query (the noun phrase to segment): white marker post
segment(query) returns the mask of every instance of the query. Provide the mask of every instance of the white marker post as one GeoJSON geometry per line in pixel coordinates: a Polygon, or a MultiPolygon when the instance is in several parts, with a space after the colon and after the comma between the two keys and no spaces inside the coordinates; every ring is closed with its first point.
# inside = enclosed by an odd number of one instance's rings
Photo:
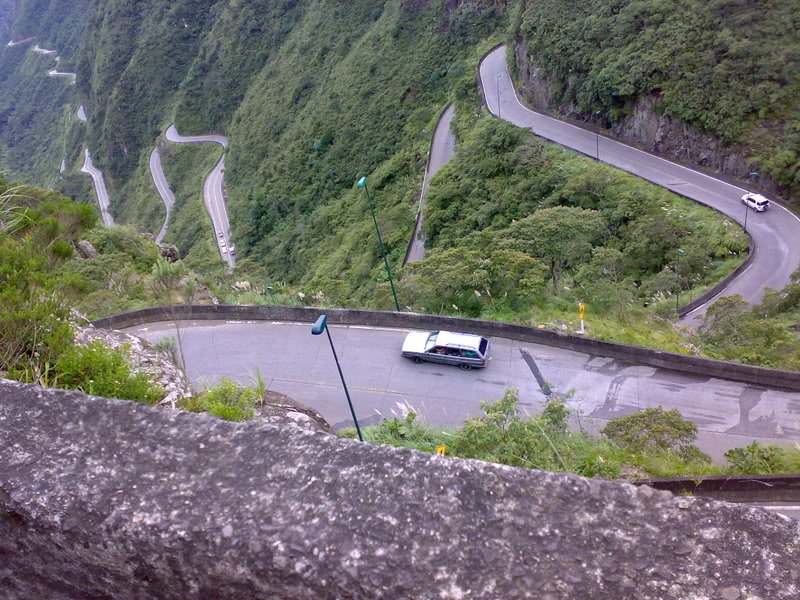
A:
{"type": "Polygon", "coordinates": [[[585,334],[585,324],[584,320],[585,316],[586,304],[581,302],[579,305],[579,312],[580,328],[577,333],[581,334],[585,334]]]}

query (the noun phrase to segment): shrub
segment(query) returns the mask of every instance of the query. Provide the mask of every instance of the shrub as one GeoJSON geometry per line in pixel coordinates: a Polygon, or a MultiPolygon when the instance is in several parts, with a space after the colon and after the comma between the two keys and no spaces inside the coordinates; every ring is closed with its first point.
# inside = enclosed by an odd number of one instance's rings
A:
{"type": "Polygon", "coordinates": [[[177,343],[174,337],[169,336],[158,339],[153,345],[154,349],[161,353],[166,354],[176,366],[180,366],[177,350],[177,343]]]}
{"type": "Polygon", "coordinates": [[[662,407],[646,409],[627,416],[612,419],[601,432],[606,437],[630,452],[641,453],[656,450],[672,452],[691,460],[709,459],[693,445],[697,435],[697,425],[683,418],[677,408],[666,412],[662,407]]]}
{"type": "Polygon", "coordinates": [[[763,474],[788,472],[790,468],[790,457],[784,448],[773,445],[763,445],[755,441],[748,446],[731,449],[725,453],[725,457],[731,465],[731,471],[740,474],[763,474]]]}
{"type": "MultiPolygon", "coordinates": [[[[362,432],[367,442],[403,447],[410,447],[429,452],[433,452],[438,445],[443,444],[446,438],[442,431],[434,430],[423,425],[418,422],[416,413],[410,411],[404,419],[383,420],[378,426],[365,428],[362,432]]],[[[357,433],[354,428],[348,428],[338,432],[339,437],[357,438],[357,433]]]]}
{"type": "Polygon", "coordinates": [[[155,404],[163,395],[163,388],[152,383],[144,374],[132,374],[125,349],[112,349],[100,341],[95,341],[86,346],[74,346],[66,350],[55,363],[56,386],[65,389],[78,389],[92,395],[155,404]]]}
{"type": "Polygon", "coordinates": [[[251,419],[255,414],[255,406],[260,399],[255,388],[243,386],[229,378],[223,377],[218,385],[208,389],[198,396],[181,401],[180,407],[193,412],[206,412],[225,420],[239,422],[251,419]]]}

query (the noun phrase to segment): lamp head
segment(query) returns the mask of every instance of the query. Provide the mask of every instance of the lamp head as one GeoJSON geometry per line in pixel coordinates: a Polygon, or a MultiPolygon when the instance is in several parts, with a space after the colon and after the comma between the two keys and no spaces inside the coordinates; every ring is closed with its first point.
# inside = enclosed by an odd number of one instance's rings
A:
{"type": "Polygon", "coordinates": [[[312,335],[320,335],[325,331],[327,322],[327,315],[321,315],[316,321],[312,327],[312,335]]]}

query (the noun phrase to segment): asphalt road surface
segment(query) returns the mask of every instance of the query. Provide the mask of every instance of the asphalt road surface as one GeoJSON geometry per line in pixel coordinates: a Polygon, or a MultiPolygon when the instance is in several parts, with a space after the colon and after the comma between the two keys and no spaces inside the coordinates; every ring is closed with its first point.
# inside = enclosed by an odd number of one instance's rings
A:
{"type": "Polygon", "coordinates": [[[10,41],[7,43],[7,47],[13,47],[27,43],[35,39],[35,35],[34,37],[25,38],[25,39],[14,42],[15,41],[10,41]]]}
{"type": "MultiPolygon", "coordinates": [[[[224,154],[206,178],[203,185],[203,195],[205,206],[214,226],[214,238],[217,243],[221,258],[232,267],[235,265],[235,253],[230,252],[232,241],[230,231],[230,226],[224,192],[224,168],[225,158],[224,154]],[[222,254],[219,242],[218,232],[222,232],[226,245],[226,252],[222,254]]],[[[167,140],[174,143],[217,143],[227,149],[227,137],[218,135],[186,136],[180,135],[173,124],[167,129],[166,136],[167,140]]],[[[167,202],[162,193],[162,199],[167,202]]]]}
{"type": "Polygon", "coordinates": [[[48,76],[55,77],[64,77],[69,79],[69,85],[75,85],[77,75],[75,73],[67,72],[60,72],[56,69],[53,69],[48,72],[48,76]]]}
{"type": "Polygon", "coordinates": [[[86,122],[87,120],[87,116],[83,105],[80,105],[77,111],[77,118],[82,122],[86,122]]]}
{"type": "MultiPolygon", "coordinates": [[[[748,212],[739,200],[746,190],[589,131],[530,110],[522,104],[515,91],[505,60],[506,49],[503,45],[486,56],[480,67],[480,76],[488,107],[491,113],[518,126],[528,128],[542,137],[622,169],[688,198],[716,209],[743,225],[747,214],[747,228],[757,249],[755,258],[750,267],[727,286],[719,296],[738,294],[751,303],[759,303],[766,288],[780,289],[789,283],[791,274],[800,266],[800,218],[773,201],[770,211],[763,213],[748,212]]],[[[709,302],[686,316],[690,322],[700,320],[709,302]]]]}
{"type": "Polygon", "coordinates": [[[154,148],[151,153],[149,161],[149,167],[154,183],[166,209],[166,214],[164,222],[160,230],[155,239],[156,243],[161,243],[165,235],[170,217],[172,209],[175,203],[175,198],[174,194],[170,188],[164,174],[158,149],[154,148]]]}
{"type": "Polygon", "coordinates": [[[114,220],[109,210],[109,197],[101,171],[94,167],[91,158],[89,150],[85,148],[85,161],[80,171],[91,176],[93,180],[96,194],[101,214],[102,220],[105,226],[113,226],[114,220]]]}
{"type": "Polygon", "coordinates": [[[412,244],[405,263],[415,262],[423,259],[425,254],[425,239],[421,229],[424,213],[425,201],[432,177],[437,173],[440,168],[449,162],[455,152],[456,140],[451,128],[452,120],[455,114],[455,108],[452,103],[446,109],[438,122],[433,135],[427,167],[424,178],[419,207],[419,215],[412,240],[412,244]]]}
{"type": "MultiPolygon", "coordinates": [[[[719,460],[727,449],[759,440],[779,443],[800,440],[800,394],[633,364],[544,346],[492,337],[490,351],[492,359],[486,369],[465,372],[455,367],[425,363],[417,366],[399,354],[407,330],[332,325],[331,332],[359,418],[368,424],[403,414],[412,408],[428,424],[457,427],[468,417],[480,415],[480,401],[500,399],[508,386],[520,389],[521,407],[530,412],[540,412],[546,398],[534,372],[535,368],[555,392],[576,391],[568,404],[581,413],[580,425],[590,431],[599,430],[607,420],[650,407],[676,408],[699,426],[699,446],[719,460]]],[[[187,372],[193,382],[202,386],[227,376],[249,384],[258,369],[270,387],[318,410],[333,426],[348,426],[350,417],[326,336],[311,336],[310,324],[255,322],[200,322],[185,322],[182,332],[187,372]]],[[[174,324],[163,323],[134,327],[128,331],[152,341],[174,334],[174,324]]]]}
{"type": "Polygon", "coordinates": [[[38,46],[38,43],[33,49],[33,52],[44,55],[55,54],[58,52],[55,50],[51,50],[42,48],[38,46]]]}

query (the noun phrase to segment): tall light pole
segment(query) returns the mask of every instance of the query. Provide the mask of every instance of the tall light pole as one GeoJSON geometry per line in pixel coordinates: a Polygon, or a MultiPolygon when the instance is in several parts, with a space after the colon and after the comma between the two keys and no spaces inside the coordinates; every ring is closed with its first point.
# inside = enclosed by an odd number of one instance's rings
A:
{"type": "Polygon", "coordinates": [[[327,315],[321,315],[317,320],[312,327],[312,335],[321,335],[323,331],[327,333],[328,338],[344,390],[358,436],[359,440],[363,442],[363,436],[360,427],[343,374],[327,324],[327,315]]]}
{"type": "Polygon", "coordinates": [[[399,313],[401,311],[393,281],[392,273],[388,261],[381,235],[378,225],[371,195],[368,188],[366,176],[362,176],[357,183],[357,187],[365,190],[369,206],[376,231],[379,243],[380,250],[384,261],[396,309],[399,313]]]}
{"type": "MultiPolygon", "coordinates": [[[[760,175],[757,171],[753,171],[748,174],[747,183],[747,195],[749,201],[749,195],[751,191],[752,177],[760,175]]],[[[745,215],[744,228],[747,232],[747,220],[750,208],[748,203],[745,201],[745,215]]]]}
{"type": "Polygon", "coordinates": [[[679,310],[680,286],[679,271],[679,261],[680,257],[686,254],[685,249],[679,248],[675,263],[676,281],[676,312],[680,311],[679,310]]]}
{"type": "MultiPolygon", "coordinates": [[[[600,161],[599,160],[599,131],[596,131],[596,160],[600,161]]],[[[595,112],[595,117],[599,117],[602,113],[603,112],[599,110],[595,112]]]]}
{"type": "Polygon", "coordinates": [[[501,74],[497,74],[496,79],[497,102],[497,115],[499,119],[501,117],[500,96],[500,86],[501,74]]]}

